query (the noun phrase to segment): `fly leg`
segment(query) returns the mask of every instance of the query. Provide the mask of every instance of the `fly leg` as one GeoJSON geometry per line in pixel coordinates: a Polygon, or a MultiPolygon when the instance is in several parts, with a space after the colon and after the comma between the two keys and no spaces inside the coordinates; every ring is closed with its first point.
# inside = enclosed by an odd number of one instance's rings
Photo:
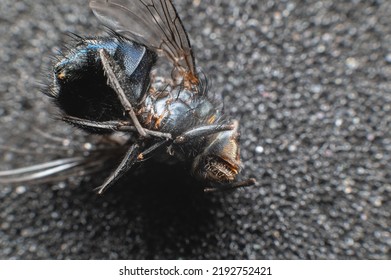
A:
{"type": "Polygon", "coordinates": [[[208,193],[215,192],[220,192],[233,190],[244,187],[248,187],[252,186],[256,184],[256,180],[254,178],[250,178],[250,179],[244,181],[231,183],[227,183],[226,185],[222,185],[217,187],[206,187],[204,188],[204,192],[210,192],[208,193]]]}
{"type": "MultiPolygon", "coordinates": [[[[95,130],[100,132],[109,133],[116,131],[118,131],[118,128],[126,122],[122,121],[104,121],[102,122],[98,121],[94,121],[86,119],[79,118],[71,116],[64,116],[60,118],[61,120],[67,123],[75,126],[82,129],[88,129],[93,131],[95,130]]],[[[133,131],[137,132],[136,128],[133,125],[133,131]]]]}
{"type": "Polygon", "coordinates": [[[155,151],[161,147],[169,141],[170,140],[166,139],[152,145],[148,148],[142,152],[137,156],[138,161],[140,161],[145,160],[147,156],[149,156],[155,151]]]}
{"type": "MultiPolygon", "coordinates": [[[[87,128],[91,130],[97,129],[97,131],[101,131],[109,133],[114,131],[127,132],[138,132],[137,128],[131,123],[126,121],[106,121],[100,122],[69,116],[65,116],[60,119],[63,121],[76,126],[80,128],[87,128]]],[[[150,130],[144,128],[144,131],[149,135],[156,137],[168,139],[172,139],[171,133],[166,133],[150,130]]]]}
{"type": "Polygon", "coordinates": [[[185,143],[194,138],[199,137],[205,136],[216,133],[224,131],[231,130],[234,128],[233,125],[229,124],[230,125],[207,125],[199,127],[189,130],[178,136],[174,139],[174,143],[177,144],[181,144],[185,143]]]}
{"type": "Polygon", "coordinates": [[[125,111],[130,117],[139,134],[143,137],[147,137],[147,133],[140,123],[131,104],[127,98],[125,93],[120,84],[114,72],[115,62],[111,59],[106,50],[100,48],[99,53],[102,63],[104,71],[107,76],[109,85],[113,88],[117,95],[125,111]]]}
{"type": "Polygon", "coordinates": [[[101,186],[97,188],[98,194],[102,194],[105,190],[111,186],[131,168],[137,160],[137,156],[139,152],[139,145],[137,144],[133,144],[128,150],[125,155],[123,159],[119,165],[116,169],[104,182],[101,186]]]}
{"type": "Polygon", "coordinates": [[[105,190],[111,186],[119,179],[123,176],[123,174],[130,170],[133,165],[137,162],[144,160],[146,156],[150,155],[154,151],[161,147],[170,140],[166,139],[156,143],[152,145],[139,154],[140,148],[138,144],[134,144],[129,148],[121,162],[112,174],[106,179],[102,185],[97,188],[98,194],[102,194],[105,190]]]}
{"type": "Polygon", "coordinates": [[[216,133],[235,129],[236,126],[237,128],[237,123],[235,120],[235,122],[231,124],[221,125],[211,124],[213,125],[206,125],[202,126],[189,130],[178,136],[174,139],[174,143],[177,144],[182,144],[196,137],[200,137],[205,136],[216,133]]]}

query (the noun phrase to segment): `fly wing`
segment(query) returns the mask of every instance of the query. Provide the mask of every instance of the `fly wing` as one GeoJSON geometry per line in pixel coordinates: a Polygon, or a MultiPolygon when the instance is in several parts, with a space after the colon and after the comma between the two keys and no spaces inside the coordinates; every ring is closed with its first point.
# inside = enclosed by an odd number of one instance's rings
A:
{"type": "Polygon", "coordinates": [[[20,168],[8,170],[0,171],[0,184],[15,184],[19,183],[38,184],[50,182],[58,182],[74,176],[83,176],[93,174],[101,174],[111,170],[115,165],[118,159],[123,153],[125,147],[109,147],[107,150],[103,149],[92,150],[89,154],[84,154],[80,156],[58,159],[20,168]]]}
{"type": "Polygon", "coordinates": [[[171,0],[91,0],[89,4],[93,12],[103,24],[130,39],[155,49],[160,53],[162,52],[173,64],[176,72],[181,75],[185,83],[190,83],[190,86],[197,86],[199,82],[197,75],[193,54],[188,36],[173,4],[171,0]]]}

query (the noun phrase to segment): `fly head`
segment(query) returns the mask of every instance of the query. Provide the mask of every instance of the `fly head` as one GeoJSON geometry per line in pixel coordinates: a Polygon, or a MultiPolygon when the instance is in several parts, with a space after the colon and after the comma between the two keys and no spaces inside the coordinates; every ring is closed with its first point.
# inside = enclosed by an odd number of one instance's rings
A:
{"type": "Polygon", "coordinates": [[[233,129],[224,131],[208,136],[204,149],[199,155],[195,157],[192,166],[192,173],[198,178],[213,185],[217,185],[226,184],[234,181],[240,170],[241,161],[240,160],[238,122],[234,120],[233,125],[233,129]]]}

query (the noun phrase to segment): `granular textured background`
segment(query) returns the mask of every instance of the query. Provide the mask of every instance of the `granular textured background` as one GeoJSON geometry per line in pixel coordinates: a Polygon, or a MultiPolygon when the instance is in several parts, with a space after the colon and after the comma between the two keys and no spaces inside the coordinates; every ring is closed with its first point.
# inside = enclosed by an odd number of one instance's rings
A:
{"type": "MultiPolygon", "coordinates": [[[[273,1],[245,0],[187,1],[177,1],[177,8],[190,35],[198,63],[209,76],[214,94],[223,94],[227,113],[240,121],[242,138],[243,178],[256,177],[258,186],[230,193],[203,194],[181,166],[167,166],[151,163],[139,168],[103,196],[96,195],[92,190],[102,178],[94,177],[74,178],[36,186],[25,184],[0,186],[0,259],[358,259],[389,259],[391,244],[391,134],[391,2],[386,0],[322,1],[277,0],[273,1]]],[[[77,147],[65,141],[49,140],[37,128],[47,133],[73,138],[72,143],[85,143],[90,138],[53,118],[56,111],[48,99],[40,93],[38,84],[50,67],[50,58],[68,37],[68,32],[84,35],[103,35],[102,29],[84,1],[71,0],[37,1],[21,1],[1,0],[0,6],[0,118],[1,170],[24,166],[56,158],[53,152],[69,156],[77,153],[77,147]],[[16,151],[3,148],[11,145],[16,151]]]]}

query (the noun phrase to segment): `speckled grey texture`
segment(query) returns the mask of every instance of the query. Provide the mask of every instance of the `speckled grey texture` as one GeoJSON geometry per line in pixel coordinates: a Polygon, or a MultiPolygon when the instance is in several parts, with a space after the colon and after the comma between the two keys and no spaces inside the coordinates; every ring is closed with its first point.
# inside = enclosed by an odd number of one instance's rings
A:
{"type": "MultiPolygon", "coordinates": [[[[101,198],[91,190],[98,179],[70,180],[55,184],[0,186],[0,259],[35,259],[347,259],[390,259],[391,235],[391,136],[391,2],[386,0],[338,1],[260,0],[194,1],[178,1],[178,10],[191,37],[198,63],[210,77],[213,92],[224,95],[227,112],[240,120],[242,136],[243,177],[257,177],[259,186],[231,193],[206,195],[201,193],[181,168],[151,164],[141,169],[139,175],[129,176],[101,198]]],[[[1,151],[1,169],[23,166],[53,158],[49,153],[48,140],[37,135],[32,128],[36,127],[51,133],[83,138],[82,134],[52,118],[53,107],[37,88],[43,68],[50,66],[49,58],[67,37],[66,32],[88,35],[102,34],[102,30],[85,3],[76,0],[36,1],[21,1],[1,0],[0,5],[0,144],[36,152],[22,155],[1,151]]],[[[72,149],[59,145],[65,155],[72,154],[72,149]]]]}

